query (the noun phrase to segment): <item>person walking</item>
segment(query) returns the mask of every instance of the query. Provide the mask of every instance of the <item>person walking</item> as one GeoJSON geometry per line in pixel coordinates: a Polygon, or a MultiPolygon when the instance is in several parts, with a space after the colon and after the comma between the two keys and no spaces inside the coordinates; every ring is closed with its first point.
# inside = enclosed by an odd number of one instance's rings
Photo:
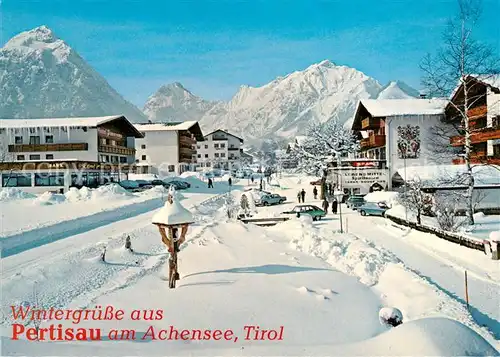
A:
{"type": "Polygon", "coordinates": [[[329,206],[328,200],[326,198],[323,200],[322,207],[326,214],[327,214],[329,206]]]}
{"type": "Polygon", "coordinates": [[[313,195],[315,200],[317,199],[318,191],[316,187],[317,186],[314,186],[313,191],[313,195]]]}
{"type": "Polygon", "coordinates": [[[232,179],[230,176],[228,180],[228,185],[231,186],[232,186],[232,179]]]}
{"type": "Polygon", "coordinates": [[[306,202],[305,201],[305,197],[306,193],[304,189],[301,190],[301,195],[302,203],[306,202]]]}
{"type": "Polygon", "coordinates": [[[334,198],[332,202],[332,212],[333,214],[337,214],[338,202],[336,198],[334,198]]]}
{"type": "Polygon", "coordinates": [[[302,192],[298,191],[297,196],[298,203],[301,203],[301,193],[302,192]]]}
{"type": "Polygon", "coordinates": [[[211,178],[208,178],[208,188],[213,188],[213,182],[211,178]]]}

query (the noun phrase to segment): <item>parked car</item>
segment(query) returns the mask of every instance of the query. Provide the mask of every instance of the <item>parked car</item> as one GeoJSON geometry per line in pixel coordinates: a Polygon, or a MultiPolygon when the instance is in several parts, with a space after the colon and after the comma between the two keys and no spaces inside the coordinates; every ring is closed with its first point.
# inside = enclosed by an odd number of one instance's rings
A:
{"type": "Polygon", "coordinates": [[[186,189],[191,187],[191,184],[185,181],[176,180],[172,180],[167,182],[169,184],[173,184],[178,186],[182,188],[182,189],[186,189]]]}
{"type": "Polygon", "coordinates": [[[296,214],[299,218],[301,214],[306,214],[310,215],[313,219],[314,221],[319,220],[324,217],[326,216],[326,212],[320,208],[316,206],[312,205],[296,205],[292,210],[283,212],[283,214],[296,214]]]}
{"type": "Polygon", "coordinates": [[[355,210],[360,206],[364,204],[365,203],[364,196],[358,195],[353,195],[349,197],[346,202],[347,208],[349,208],[355,210]]]}
{"type": "Polygon", "coordinates": [[[384,202],[367,202],[362,205],[358,207],[358,209],[359,213],[363,216],[370,215],[376,216],[380,216],[384,217],[385,216],[385,212],[389,209],[389,206],[384,202]]]}
{"type": "Polygon", "coordinates": [[[287,198],[278,194],[265,194],[261,196],[260,195],[260,199],[256,200],[256,204],[266,206],[270,205],[281,204],[286,201],[287,198]]]}

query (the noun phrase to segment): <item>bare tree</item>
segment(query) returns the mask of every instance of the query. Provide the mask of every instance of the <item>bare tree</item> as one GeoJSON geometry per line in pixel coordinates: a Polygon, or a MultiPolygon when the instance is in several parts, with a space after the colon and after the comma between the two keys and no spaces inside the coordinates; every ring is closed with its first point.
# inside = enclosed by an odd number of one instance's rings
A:
{"type": "Polygon", "coordinates": [[[460,196],[454,192],[448,192],[444,194],[436,194],[434,202],[434,210],[438,225],[442,230],[449,232],[454,232],[458,231],[460,227],[464,226],[466,222],[463,218],[458,215],[460,208],[460,196]]]}
{"type": "Polygon", "coordinates": [[[356,137],[351,130],[345,128],[343,124],[335,117],[322,124],[318,124],[314,123],[308,128],[305,140],[301,143],[297,143],[292,148],[291,155],[298,161],[297,171],[313,175],[321,176],[321,188],[320,199],[325,199],[326,189],[327,165],[335,160],[339,161],[341,157],[349,153],[356,152],[359,148],[359,143],[356,137]]]}
{"type": "Polygon", "coordinates": [[[429,54],[425,56],[420,66],[424,74],[422,81],[431,96],[447,97],[458,88],[461,99],[458,103],[450,102],[453,114],[460,124],[454,127],[434,128],[437,148],[436,153],[450,152],[449,140],[453,131],[464,137],[463,142],[464,149],[461,154],[466,167],[464,175],[467,187],[467,207],[466,211],[469,225],[474,225],[473,197],[474,183],[471,160],[472,147],[471,134],[474,130],[469,121],[469,111],[479,101],[484,99],[484,95],[477,95],[474,88],[479,82],[499,73],[499,63],[492,49],[486,45],[476,41],[473,37],[473,31],[477,25],[481,14],[481,0],[457,0],[459,10],[456,17],[450,20],[443,36],[443,45],[434,57],[429,54]],[[447,150],[443,150],[443,142],[447,150]]]}
{"type": "Polygon", "coordinates": [[[405,182],[406,187],[405,191],[399,194],[398,198],[398,202],[403,206],[416,214],[417,224],[421,225],[421,217],[423,213],[429,212],[432,206],[432,200],[429,194],[425,193],[423,190],[423,184],[419,177],[415,177],[410,181],[405,182]]]}

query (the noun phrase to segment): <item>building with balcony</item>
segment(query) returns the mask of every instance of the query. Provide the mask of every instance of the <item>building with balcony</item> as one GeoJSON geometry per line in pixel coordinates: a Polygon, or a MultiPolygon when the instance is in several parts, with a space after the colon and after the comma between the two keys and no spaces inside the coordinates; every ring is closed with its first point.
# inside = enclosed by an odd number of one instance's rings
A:
{"type": "Polygon", "coordinates": [[[197,143],[204,140],[199,124],[195,121],[187,121],[185,122],[149,123],[135,125],[136,129],[141,132],[143,138],[137,140],[136,144],[137,150],[135,159],[136,173],[143,174],[153,174],[161,176],[178,175],[186,171],[193,170],[197,162],[196,147],[197,143]]]}
{"type": "Polygon", "coordinates": [[[72,187],[79,187],[83,186],[94,187],[109,181],[119,181],[130,169],[135,160],[135,139],[143,137],[123,115],[116,116],[80,118],[30,119],[0,119],[0,139],[1,151],[0,170],[2,174],[1,187],[20,187],[31,192],[64,191],[72,187]]]}
{"type": "Polygon", "coordinates": [[[238,168],[241,162],[243,150],[242,147],[244,140],[226,131],[219,129],[204,136],[204,142],[197,144],[197,160],[200,167],[210,167],[218,169],[223,169],[238,168]]]}
{"type": "MultiPolygon", "coordinates": [[[[500,165],[500,75],[480,78],[469,76],[466,80],[468,95],[470,103],[472,103],[467,111],[467,118],[471,135],[471,163],[476,164],[489,164],[500,165]]],[[[464,113],[464,85],[462,84],[456,88],[451,97],[450,102],[446,108],[446,121],[453,124],[457,129],[456,135],[450,138],[450,144],[458,149],[459,154],[464,153],[465,133],[463,129],[465,125],[464,119],[460,112],[464,113]]],[[[465,164],[463,157],[458,156],[452,160],[453,164],[465,164]]]]}
{"type": "Polygon", "coordinates": [[[441,99],[388,99],[384,100],[368,99],[359,101],[353,120],[352,129],[360,141],[360,151],[357,155],[358,158],[377,160],[380,167],[385,167],[388,176],[383,180],[388,182],[388,187],[392,187],[392,178],[398,169],[408,166],[424,166],[438,164],[433,159],[434,155],[432,147],[431,128],[441,123],[444,116],[444,111],[448,101],[441,99]]]}

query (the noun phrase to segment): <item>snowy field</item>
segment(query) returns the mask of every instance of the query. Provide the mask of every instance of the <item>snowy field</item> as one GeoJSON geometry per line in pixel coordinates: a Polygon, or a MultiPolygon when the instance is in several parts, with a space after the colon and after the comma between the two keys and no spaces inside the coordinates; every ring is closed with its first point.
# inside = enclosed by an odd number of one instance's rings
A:
{"type": "MultiPolygon", "coordinates": [[[[2,260],[2,355],[9,355],[268,355],[499,355],[498,296],[499,281],[493,265],[478,263],[481,259],[465,253],[457,254],[449,246],[449,256],[442,257],[439,250],[423,246],[377,217],[363,217],[343,207],[346,233],[339,233],[339,216],[330,214],[323,221],[313,222],[306,217],[292,219],[272,227],[262,227],[229,220],[226,215],[228,186],[221,182],[217,191],[208,193],[204,186],[197,192],[182,192],[182,204],[194,213],[196,220],[179,255],[180,280],[175,290],[169,289],[165,278],[168,255],[151,220],[156,209],[145,212],[12,255],[2,260]],[[152,321],[125,320],[119,323],[107,321],[83,321],[76,327],[101,328],[105,335],[112,328],[133,329],[138,333],[135,341],[72,342],[35,342],[10,340],[12,319],[9,305],[31,305],[34,285],[38,292],[39,306],[77,309],[111,305],[129,312],[134,309],[164,311],[164,319],[152,321]],[[168,328],[172,325],[179,329],[231,329],[235,335],[228,341],[168,341],[152,340],[148,331],[168,328]],[[398,307],[403,314],[404,324],[388,331],[379,321],[378,313],[383,306],[398,307]],[[281,331],[282,341],[258,341],[247,339],[245,325],[281,331]],[[471,308],[469,312],[463,300],[462,265],[466,265],[476,274],[469,277],[471,308]],[[126,236],[130,236],[134,253],[129,252],[123,247],[126,236]],[[106,263],[99,260],[103,243],[107,245],[106,263]]],[[[287,196],[290,202],[279,206],[256,208],[259,216],[276,216],[294,206],[297,191],[303,187],[307,192],[306,201],[320,206],[320,201],[312,201],[312,178],[283,177],[277,186],[265,188],[287,196]]],[[[231,194],[238,203],[242,187],[235,186],[231,194]]],[[[74,327],[66,320],[63,327],[74,327]]]]}

